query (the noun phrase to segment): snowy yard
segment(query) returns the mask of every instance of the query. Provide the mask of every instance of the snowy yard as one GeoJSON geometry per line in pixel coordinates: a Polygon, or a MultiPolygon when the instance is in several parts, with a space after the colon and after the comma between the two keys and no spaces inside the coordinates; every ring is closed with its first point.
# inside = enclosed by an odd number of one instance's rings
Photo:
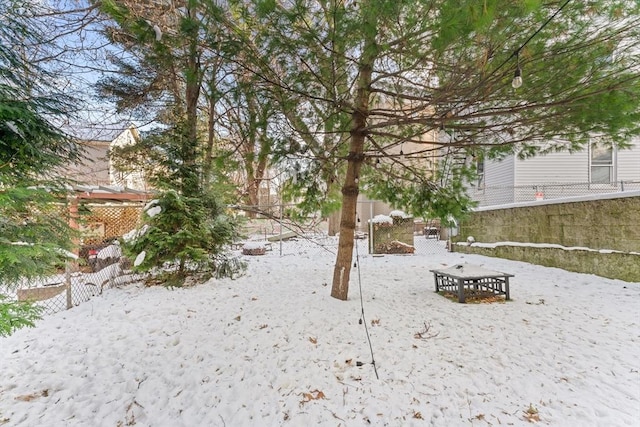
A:
{"type": "Polygon", "coordinates": [[[335,255],[305,242],[286,242],[281,257],[277,245],[264,256],[248,257],[248,274],[236,280],[214,280],[194,288],[172,289],[134,285],[110,290],[71,310],[45,317],[34,329],[19,330],[12,337],[0,338],[0,425],[5,426],[321,426],[484,426],[492,425],[621,426],[640,425],[640,285],[494,258],[424,250],[410,256],[368,256],[365,242],[359,242],[359,269],[352,269],[349,301],[342,302],[329,297],[335,255]],[[516,275],[511,280],[511,302],[487,304],[458,304],[435,293],[431,270],[460,263],[467,262],[516,275]],[[375,372],[362,318],[358,276],[361,280],[366,325],[370,334],[378,380],[375,372]]]}

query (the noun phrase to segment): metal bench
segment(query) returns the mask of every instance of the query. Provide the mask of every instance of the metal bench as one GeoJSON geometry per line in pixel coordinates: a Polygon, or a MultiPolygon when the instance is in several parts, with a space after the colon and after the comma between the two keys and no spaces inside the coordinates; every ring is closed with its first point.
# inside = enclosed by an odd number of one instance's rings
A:
{"type": "Polygon", "coordinates": [[[506,300],[510,300],[509,282],[509,278],[515,276],[511,274],[490,270],[474,265],[465,263],[456,265],[445,269],[440,269],[430,270],[434,275],[436,293],[442,290],[457,293],[459,303],[465,303],[465,289],[469,289],[487,291],[497,295],[504,295],[506,300]]]}
{"type": "Polygon", "coordinates": [[[440,229],[439,227],[427,226],[429,227],[424,227],[424,232],[423,232],[427,240],[428,239],[433,239],[440,240],[440,229]]]}

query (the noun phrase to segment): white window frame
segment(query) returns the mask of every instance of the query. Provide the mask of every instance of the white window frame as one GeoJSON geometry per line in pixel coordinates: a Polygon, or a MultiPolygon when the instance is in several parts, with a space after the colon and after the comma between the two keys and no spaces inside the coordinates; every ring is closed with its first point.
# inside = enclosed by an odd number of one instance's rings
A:
{"type": "Polygon", "coordinates": [[[589,145],[589,180],[590,184],[614,185],[617,180],[617,151],[615,147],[610,147],[611,153],[611,161],[608,163],[598,162],[594,162],[593,154],[594,146],[597,146],[597,142],[594,142],[589,145]],[[609,171],[609,181],[594,181],[595,177],[593,172],[595,168],[607,168],[609,171]]]}
{"type": "Polygon", "coordinates": [[[476,188],[479,190],[484,190],[485,186],[485,175],[486,163],[484,158],[480,159],[476,159],[475,162],[477,177],[476,188]]]}

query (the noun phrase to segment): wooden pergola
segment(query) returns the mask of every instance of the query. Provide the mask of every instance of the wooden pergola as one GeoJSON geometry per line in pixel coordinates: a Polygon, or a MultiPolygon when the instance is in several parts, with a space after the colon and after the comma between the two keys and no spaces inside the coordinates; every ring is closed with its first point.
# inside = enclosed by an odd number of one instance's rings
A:
{"type": "MultiPolygon", "coordinates": [[[[155,197],[155,193],[147,191],[142,191],[124,187],[92,185],[75,185],[71,193],[68,198],[69,214],[69,226],[76,230],[80,230],[79,217],[79,204],[82,203],[142,203],[147,202],[155,197]]],[[[76,242],[75,249],[76,255],[78,251],[79,242],[76,242]]]]}

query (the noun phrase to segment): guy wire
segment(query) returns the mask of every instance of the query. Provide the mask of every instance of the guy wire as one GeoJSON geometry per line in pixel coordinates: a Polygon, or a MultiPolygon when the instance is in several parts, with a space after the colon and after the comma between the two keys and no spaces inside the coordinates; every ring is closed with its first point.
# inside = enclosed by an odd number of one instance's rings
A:
{"type": "Polygon", "coordinates": [[[363,300],[362,286],[361,281],[360,267],[360,263],[358,247],[358,242],[355,238],[356,260],[358,276],[358,282],[360,295],[361,309],[361,314],[362,320],[365,330],[369,346],[372,359],[371,363],[373,366],[376,377],[379,381],[379,376],[377,371],[372,344],[369,333],[365,316],[363,300]]]}

